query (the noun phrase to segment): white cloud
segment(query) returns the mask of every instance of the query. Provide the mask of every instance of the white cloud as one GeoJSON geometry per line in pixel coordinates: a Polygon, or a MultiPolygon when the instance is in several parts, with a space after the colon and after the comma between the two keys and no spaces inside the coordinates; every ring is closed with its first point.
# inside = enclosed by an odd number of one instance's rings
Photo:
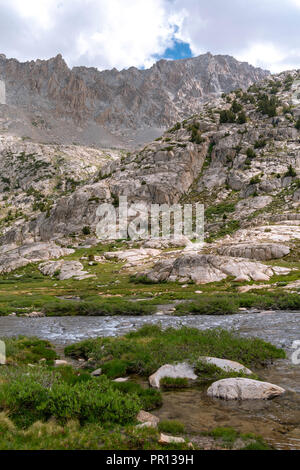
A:
{"type": "Polygon", "coordinates": [[[251,46],[237,55],[236,58],[241,61],[246,61],[250,63],[255,66],[263,68],[268,68],[272,72],[278,72],[280,69],[280,63],[284,60],[285,56],[284,52],[277,47],[276,47],[271,43],[258,43],[251,46]]]}
{"type": "Polygon", "coordinates": [[[10,4],[15,10],[17,14],[18,14],[26,20],[34,21],[37,28],[41,27],[46,29],[54,26],[54,18],[51,18],[51,11],[57,2],[53,2],[48,0],[10,0],[10,4]]]}
{"type": "Polygon", "coordinates": [[[300,0],[233,0],[164,0],[9,0],[0,0],[0,51],[20,60],[29,60],[37,58],[48,58],[60,52],[65,58],[70,66],[77,65],[95,66],[101,69],[108,68],[149,67],[154,61],[154,57],[163,54],[166,48],[171,47],[175,38],[190,44],[193,54],[197,55],[209,51],[215,54],[227,54],[274,71],[300,67],[299,25],[300,21],[300,0]]]}
{"type": "MultiPolygon", "coordinates": [[[[117,67],[118,69],[131,66],[144,67],[151,66],[155,60],[153,56],[163,54],[166,48],[171,46],[174,38],[174,31],[180,29],[182,18],[178,13],[169,14],[167,8],[168,0],[21,0],[11,0],[9,7],[17,15],[21,25],[27,26],[32,36],[32,44],[26,49],[20,44],[20,52],[18,58],[25,60],[32,58],[32,50],[37,51],[33,56],[44,58],[48,54],[55,55],[60,51],[71,66],[85,64],[103,68],[117,67]]],[[[8,8],[5,0],[0,0],[0,14],[1,8],[8,8]]]]}
{"type": "Polygon", "coordinates": [[[98,19],[91,30],[86,30],[81,33],[77,45],[78,54],[91,62],[95,56],[102,62],[105,66],[122,68],[130,66],[150,66],[154,62],[153,55],[163,53],[166,48],[172,44],[172,38],[174,34],[175,18],[169,19],[164,8],[164,3],[160,0],[125,0],[101,0],[95,10],[98,19]]]}

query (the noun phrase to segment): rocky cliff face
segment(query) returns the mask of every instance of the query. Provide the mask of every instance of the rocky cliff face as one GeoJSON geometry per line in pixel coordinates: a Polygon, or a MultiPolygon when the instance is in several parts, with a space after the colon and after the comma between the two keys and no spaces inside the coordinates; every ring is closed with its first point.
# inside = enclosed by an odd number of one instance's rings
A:
{"type": "MultiPolygon", "coordinates": [[[[98,221],[96,211],[99,202],[115,203],[120,195],[126,195],[130,202],[143,201],[153,203],[202,202],[206,209],[206,227],[208,240],[230,235],[240,228],[246,229],[262,222],[299,219],[300,131],[300,110],[299,71],[284,73],[263,81],[244,92],[240,90],[223,95],[203,105],[197,115],[178,123],[161,137],[138,152],[133,152],[113,161],[112,157],[79,187],[69,188],[69,193],[56,198],[51,207],[32,216],[29,208],[26,215],[29,221],[25,222],[21,215],[12,221],[2,221],[2,243],[42,241],[55,239],[82,232],[83,227],[88,226],[93,231],[98,221]]],[[[267,230],[263,236],[269,243],[275,241],[267,230]]],[[[15,166],[17,159],[11,158],[10,164],[15,166]]],[[[29,187],[25,175],[22,184],[29,187]]],[[[6,169],[9,164],[7,158],[3,164],[6,169]]],[[[3,180],[3,185],[8,186],[8,182],[3,180]]],[[[259,241],[253,234],[255,243],[259,241]]]]}
{"type": "Polygon", "coordinates": [[[44,141],[70,143],[74,141],[91,145],[126,145],[148,141],[161,134],[162,130],[180,120],[199,112],[204,101],[213,95],[231,91],[237,88],[245,89],[255,82],[267,76],[268,72],[237,61],[229,56],[214,56],[209,53],[195,58],[175,61],[161,60],[148,70],[139,70],[133,67],[119,72],[115,69],[101,72],[94,68],[76,67],[70,70],[61,55],[46,61],[40,60],[22,63],[14,59],[6,59],[5,55],[0,55],[0,79],[4,80],[6,85],[6,101],[9,108],[2,120],[3,126],[27,136],[44,141]]]}

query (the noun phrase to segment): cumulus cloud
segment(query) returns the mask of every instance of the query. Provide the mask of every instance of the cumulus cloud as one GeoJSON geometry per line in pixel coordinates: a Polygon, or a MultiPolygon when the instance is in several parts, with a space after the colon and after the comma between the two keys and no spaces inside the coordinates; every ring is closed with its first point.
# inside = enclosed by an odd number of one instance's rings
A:
{"type": "Polygon", "coordinates": [[[0,0],[0,36],[1,52],[21,60],[29,60],[39,58],[48,58],[60,52],[71,66],[78,65],[94,66],[100,69],[108,68],[149,67],[155,61],[155,57],[163,56],[166,49],[172,49],[173,45],[181,41],[189,44],[193,54],[197,55],[209,51],[216,54],[230,54],[241,60],[275,71],[300,67],[299,25],[300,21],[300,0],[212,0],[208,2],[204,0],[9,0],[0,0]]]}
{"type": "Polygon", "coordinates": [[[191,0],[172,0],[171,5],[175,11],[182,7],[183,2],[187,13],[178,35],[181,39],[190,43],[192,51],[196,55],[208,51],[217,54],[230,54],[241,60],[248,61],[254,65],[263,67],[275,72],[290,68],[300,67],[300,51],[299,36],[300,14],[300,0],[228,0],[224,1],[216,0],[205,1],[191,0]]]}
{"type": "Polygon", "coordinates": [[[169,14],[165,0],[29,0],[0,0],[0,24],[10,31],[9,36],[5,40],[5,31],[0,28],[0,36],[3,52],[10,56],[16,54],[18,59],[25,60],[36,58],[46,58],[61,53],[70,65],[84,65],[95,66],[101,69],[115,67],[119,69],[130,66],[145,67],[152,65],[155,55],[162,55],[166,48],[171,47],[174,39],[174,33],[181,25],[181,21],[176,12],[169,14]]]}

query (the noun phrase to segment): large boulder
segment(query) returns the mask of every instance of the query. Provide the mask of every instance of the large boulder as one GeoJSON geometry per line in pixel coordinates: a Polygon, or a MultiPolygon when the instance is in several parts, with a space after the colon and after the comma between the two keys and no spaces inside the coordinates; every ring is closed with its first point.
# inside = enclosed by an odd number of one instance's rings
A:
{"type": "Polygon", "coordinates": [[[276,273],[275,268],[270,267],[258,262],[250,261],[240,258],[236,258],[212,255],[204,255],[192,253],[193,254],[184,254],[175,259],[170,259],[159,261],[150,271],[140,274],[155,282],[169,281],[174,282],[176,281],[185,283],[191,280],[198,284],[203,284],[221,281],[229,276],[233,277],[237,281],[267,281],[276,273]]]}
{"type": "Polygon", "coordinates": [[[251,244],[247,244],[229,245],[218,248],[218,252],[220,255],[234,257],[253,259],[255,260],[264,261],[281,258],[288,255],[290,252],[290,248],[286,245],[271,243],[251,244]]]}
{"type": "Polygon", "coordinates": [[[149,378],[149,382],[152,387],[156,388],[160,388],[160,380],[165,377],[178,378],[186,378],[192,380],[197,380],[197,374],[196,376],[193,369],[188,363],[180,363],[175,365],[170,365],[168,364],[161,367],[153,374],[149,378]]]}
{"type": "Polygon", "coordinates": [[[201,362],[214,365],[223,370],[226,372],[232,372],[243,373],[248,375],[252,375],[252,371],[241,364],[237,362],[225,359],[223,359],[212,357],[201,357],[200,360],[201,362]]]}
{"type": "Polygon", "coordinates": [[[208,388],[207,392],[208,396],[228,400],[251,400],[258,399],[262,400],[271,399],[281,395],[286,391],[282,388],[273,384],[245,378],[228,378],[215,382],[208,388]]]}
{"type": "Polygon", "coordinates": [[[0,273],[6,273],[27,265],[28,264],[44,260],[59,258],[66,255],[74,253],[74,250],[58,246],[54,242],[44,243],[39,242],[37,243],[32,243],[28,244],[12,249],[8,247],[8,251],[1,250],[0,261],[0,273]]]}
{"type": "Polygon", "coordinates": [[[80,280],[92,277],[88,272],[83,270],[83,265],[78,261],[70,261],[61,260],[57,261],[52,261],[40,264],[38,269],[45,275],[51,276],[57,275],[59,280],[65,280],[73,278],[73,279],[80,280]]]}
{"type": "Polygon", "coordinates": [[[160,255],[161,251],[157,249],[145,248],[136,248],[138,249],[133,249],[121,251],[109,252],[104,252],[104,257],[108,260],[112,260],[127,261],[126,266],[135,266],[140,264],[141,262],[148,261],[160,255]]]}

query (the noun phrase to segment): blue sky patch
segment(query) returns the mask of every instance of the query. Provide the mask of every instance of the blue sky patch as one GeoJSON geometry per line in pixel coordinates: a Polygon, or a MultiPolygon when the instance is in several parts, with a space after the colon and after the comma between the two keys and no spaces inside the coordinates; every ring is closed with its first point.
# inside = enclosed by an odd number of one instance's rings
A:
{"type": "Polygon", "coordinates": [[[173,47],[169,48],[166,49],[164,53],[160,56],[155,57],[159,60],[160,59],[170,59],[174,60],[179,59],[184,59],[193,57],[193,55],[189,44],[182,41],[176,40],[174,40],[173,47]]]}

